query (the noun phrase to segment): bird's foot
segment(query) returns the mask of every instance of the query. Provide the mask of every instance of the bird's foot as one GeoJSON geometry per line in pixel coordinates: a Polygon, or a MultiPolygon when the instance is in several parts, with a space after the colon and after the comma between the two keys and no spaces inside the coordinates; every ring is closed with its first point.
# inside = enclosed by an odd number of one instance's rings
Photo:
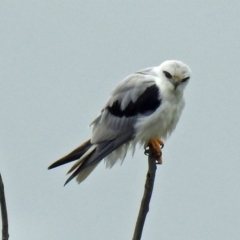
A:
{"type": "Polygon", "coordinates": [[[156,160],[156,164],[162,164],[162,153],[161,149],[165,146],[164,145],[163,141],[157,138],[154,138],[150,139],[148,143],[145,146],[145,150],[144,154],[147,155],[151,154],[150,153],[150,151],[152,151],[154,156],[155,156],[156,160]]]}

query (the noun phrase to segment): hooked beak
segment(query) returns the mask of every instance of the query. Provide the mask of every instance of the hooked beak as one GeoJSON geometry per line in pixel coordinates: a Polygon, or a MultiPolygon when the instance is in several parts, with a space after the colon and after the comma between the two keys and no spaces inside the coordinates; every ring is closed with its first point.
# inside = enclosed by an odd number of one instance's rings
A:
{"type": "Polygon", "coordinates": [[[173,84],[174,88],[174,92],[176,90],[179,84],[179,82],[178,81],[174,81],[176,80],[172,78],[171,80],[170,78],[170,82],[173,84]]]}
{"type": "Polygon", "coordinates": [[[174,90],[176,90],[177,86],[178,88],[179,83],[175,82],[173,83],[174,87],[174,90]]]}

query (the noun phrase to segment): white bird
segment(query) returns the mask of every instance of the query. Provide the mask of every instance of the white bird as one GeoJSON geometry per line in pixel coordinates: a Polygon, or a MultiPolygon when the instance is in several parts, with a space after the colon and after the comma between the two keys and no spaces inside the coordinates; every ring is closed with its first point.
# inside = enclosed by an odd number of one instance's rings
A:
{"type": "Polygon", "coordinates": [[[119,160],[123,161],[129,148],[132,148],[133,154],[137,143],[146,146],[151,146],[154,151],[158,163],[162,163],[161,156],[161,150],[163,143],[175,128],[185,104],[183,96],[183,91],[190,79],[191,71],[189,67],[181,61],[171,60],[163,62],[160,66],[144,69],[136,72],[128,76],[118,84],[111,94],[109,99],[99,115],[91,124],[93,128],[91,138],[67,155],[49,166],[49,169],[77,160],[68,173],[72,173],[65,183],[66,184],[75,177],[78,183],[82,182],[95,168],[99,164],[101,160],[105,159],[107,167],[111,167],[119,160]]]}

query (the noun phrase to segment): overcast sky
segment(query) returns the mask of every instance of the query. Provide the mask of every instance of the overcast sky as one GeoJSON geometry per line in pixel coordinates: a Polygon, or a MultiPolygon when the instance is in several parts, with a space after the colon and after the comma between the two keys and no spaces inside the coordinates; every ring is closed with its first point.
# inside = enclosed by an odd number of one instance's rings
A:
{"type": "Polygon", "coordinates": [[[238,240],[240,233],[240,151],[239,144],[240,122],[240,90],[240,30],[239,23],[240,5],[239,1],[117,1],[54,1],[48,0],[28,1],[0,0],[0,169],[4,182],[9,218],[10,239],[20,240],[67,239],[96,240],[120,240],[131,239],[142,195],[147,167],[147,158],[139,148],[133,158],[130,153],[121,166],[115,166],[109,171],[102,162],[86,181],[79,185],[74,181],[63,187],[69,165],[48,172],[47,168],[52,162],[61,157],[90,137],[91,131],[88,125],[100,112],[114,86],[127,75],[142,68],[158,65],[165,60],[175,59],[183,61],[191,67],[193,74],[185,93],[186,105],[177,128],[165,145],[163,152],[163,163],[157,170],[154,191],[142,238],[146,240],[238,240]]]}

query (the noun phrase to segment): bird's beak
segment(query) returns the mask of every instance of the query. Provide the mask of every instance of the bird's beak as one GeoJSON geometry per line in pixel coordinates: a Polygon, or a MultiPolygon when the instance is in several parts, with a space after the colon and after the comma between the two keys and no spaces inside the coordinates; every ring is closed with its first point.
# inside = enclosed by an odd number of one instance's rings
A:
{"type": "Polygon", "coordinates": [[[174,86],[174,90],[176,90],[179,84],[178,80],[177,82],[173,77],[171,80],[170,78],[170,81],[173,85],[174,86]]]}
{"type": "Polygon", "coordinates": [[[179,83],[175,82],[173,83],[174,87],[174,90],[176,90],[177,86],[178,88],[179,83]]]}

